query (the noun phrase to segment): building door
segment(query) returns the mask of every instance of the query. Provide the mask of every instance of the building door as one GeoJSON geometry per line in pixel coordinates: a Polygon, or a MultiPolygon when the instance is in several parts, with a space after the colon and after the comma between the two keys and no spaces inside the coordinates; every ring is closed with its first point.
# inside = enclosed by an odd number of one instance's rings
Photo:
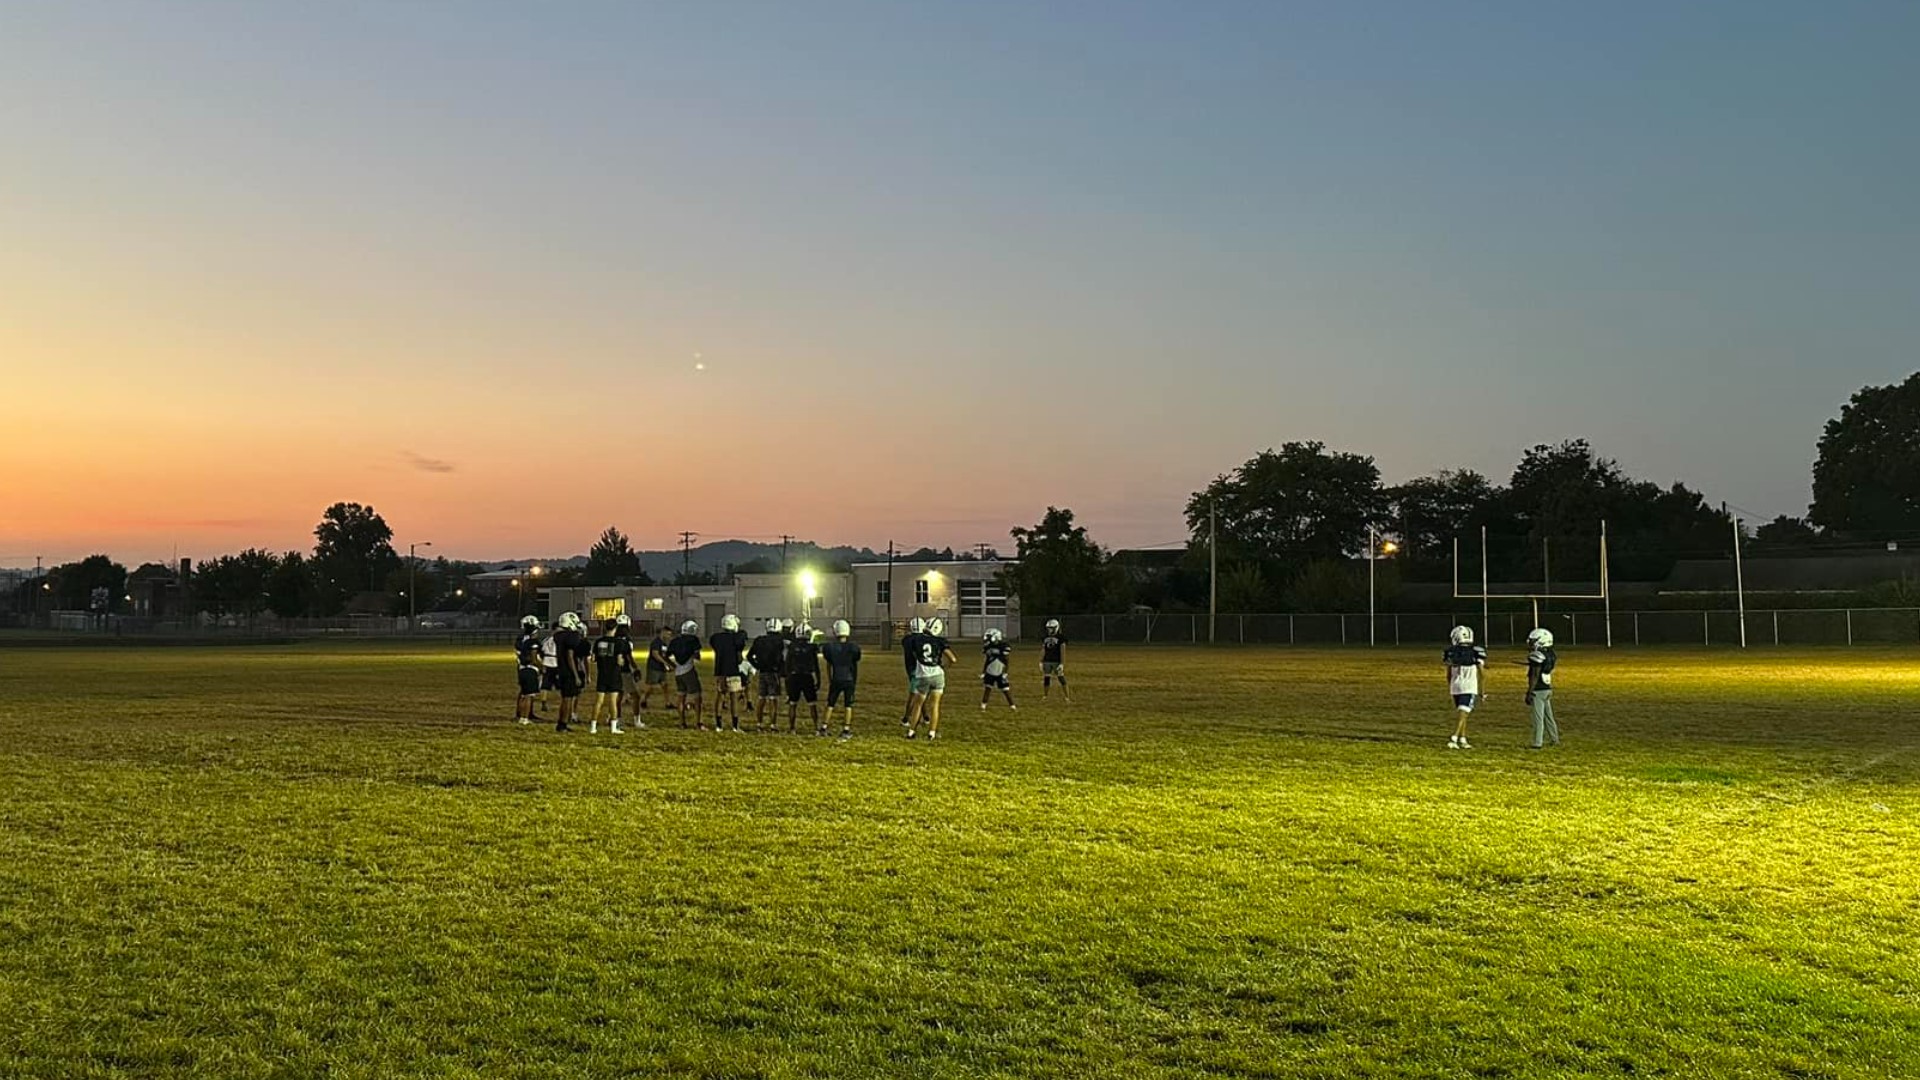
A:
{"type": "Polygon", "coordinates": [[[1005,632],[1007,627],[1007,606],[1005,594],[996,580],[960,580],[958,585],[961,637],[981,637],[991,628],[1005,632]]]}
{"type": "Polygon", "coordinates": [[[722,621],[726,613],[726,604],[706,603],[705,608],[705,618],[703,624],[703,631],[709,635],[719,630],[722,621]]]}

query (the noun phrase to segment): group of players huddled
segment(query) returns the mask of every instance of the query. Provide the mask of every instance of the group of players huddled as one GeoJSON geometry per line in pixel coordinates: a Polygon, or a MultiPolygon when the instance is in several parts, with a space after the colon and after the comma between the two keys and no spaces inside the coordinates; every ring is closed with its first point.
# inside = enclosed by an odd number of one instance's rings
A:
{"type": "MultiPolygon", "coordinates": [[[[564,611],[550,633],[535,615],[523,617],[515,648],[519,676],[515,719],[529,725],[557,697],[556,732],[568,732],[580,721],[580,704],[590,680],[595,691],[588,731],[597,734],[604,718],[612,734],[626,734],[621,720],[630,717],[634,729],[645,729],[643,717],[657,690],[682,727],[707,730],[707,697],[698,668],[704,649],[712,652],[712,731],[743,732],[742,713],[753,731],[778,730],[780,699],[785,698],[789,733],[797,733],[800,705],[805,702],[815,735],[827,736],[839,712],[839,738],[851,739],[862,651],[846,621],[838,619],[824,635],[803,621],[769,618],[760,637],[749,639],[737,615],[724,615],[720,629],[703,644],[697,621],[684,621],[675,635],[664,624],[649,644],[643,660],[637,654],[627,614],[604,620],[592,638],[579,615],[564,611]],[[826,676],[826,707],[823,715],[819,701],[823,664],[826,676]]],[[[937,739],[948,668],[958,663],[941,619],[913,618],[901,643],[909,691],[901,722],[906,738],[916,738],[924,722],[926,738],[937,739]]],[[[998,690],[1009,709],[1016,709],[1010,676],[1012,649],[1001,630],[991,628],[982,636],[982,710],[998,690]]],[[[1069,703],[1064,660],[1065,637],[1057,620],[1048,620],[1041,643],[1043,697],[1050,697],[1054,680],[1069,703]]]]}

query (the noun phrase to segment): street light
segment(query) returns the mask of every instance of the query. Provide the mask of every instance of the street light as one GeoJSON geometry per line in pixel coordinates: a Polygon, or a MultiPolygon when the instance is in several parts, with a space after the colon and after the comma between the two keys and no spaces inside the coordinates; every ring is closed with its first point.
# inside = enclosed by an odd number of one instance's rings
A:
{"type": "Polygon", "coordinates": [[[409,632],[415,628],[416,618],[415,575],[417,564],[414,551],[419,547],[431,547],[433,542],[417,542],[409,544],[409,587],[408,591],[409,607],[409,632]]]}
{"type": "Polygon", "coordinates": [[[1375,567],[1376,555],[1392,555],[1399,550],[1398,544],[1390,540],[1383,542],[1378,541],[1376,526],[1369,525],[1368,559],[1369,589],[1369,647],[1376,645],[1376,582],[1375,567]]]}

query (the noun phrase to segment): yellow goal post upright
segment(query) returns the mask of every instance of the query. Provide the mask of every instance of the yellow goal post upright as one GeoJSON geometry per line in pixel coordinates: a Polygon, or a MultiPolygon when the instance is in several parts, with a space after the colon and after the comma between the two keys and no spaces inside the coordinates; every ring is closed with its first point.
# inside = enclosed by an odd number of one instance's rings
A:
{"type": "Polygon", "coordinates": [[[1540,592],[1506,593],[1495,594],[1490,591],[1487,526],[1480,526],[1481,586],[1479,592],[1463,592],[1461,588],[1460,563],[1460,539],[1456,533],[1453,539],[1453,597],[1457,600],[1479,600],[1482,605],[1482,641],[1489,640],[1491,621],[1490,604],[1493,599],[1528,601],[1531,607],[1533,624],[1539,626],[1539,603],[1544,600],[1564,600],[1597,601],[1602,605],[1606,647],[1612,648],[1610,584],[1607,523],[1604,519],[1599,522],[1598,549],[1598,593],[1580,593],[1552,592],[1550,579],[1543,583],[1546,587],[1540,592]]]}

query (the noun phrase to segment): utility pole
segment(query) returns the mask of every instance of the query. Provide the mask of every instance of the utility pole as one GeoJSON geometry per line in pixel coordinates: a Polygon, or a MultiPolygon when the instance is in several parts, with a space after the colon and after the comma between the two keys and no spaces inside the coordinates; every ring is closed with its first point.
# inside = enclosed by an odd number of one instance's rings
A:
{"type": "Polygon", "coordinates": [[[886,627],[883,637],[885,647],[891,647],[893,628],[893,605],[894,575],[893,570],[895,558],[895,542],[890,539],[888,547],[887,578],[886,627]]]}
{"type": "Polygon", "coordinates": [[[1209,507],[1209,644],[1217,643],[1217,529],[1216,500],[1209,500],[1209,507]]]}
{"type": "Polygon", "coordinates": [[[782,534],[780,538],[782,546],[782,560],[781,567],[783,575],[788,569],[788,549],[789,545],[795,538],[787,534],[782,534]]]}
{"type": "Polygon", "coordinates": [[[409,587],[408,591],[409,607],[409,633],[415,629],[417,617],[417,601],[416,572],[417,564],[415,552],[417,547],[431,547],[433,542],[417,542],[409,544],[409,587]]]}
{"type": "Polygon", "coordinates": [[[1729,517],[1733,530],[1733,542],[1734,564],[1736,575],[1736,588],[1739,617],[1740,642],[1743,649],[1747,647],[1747,630],[1744,600],[1744,586],[1742,556],[1742,522],[1737,518],[1729,517]]]}
{"type": "Polygon", "coordinates": [[[680,612],[683,622],[687,614],[686,599],[686,587],[688,578],[690,574],[690,554],[692,545],[698,534],[691,531],[683,531],[680,535],[680,539],[683,550],[683,572],[680,578],[680,612]]]}
{"type": "Polygon", "coordinates": [[[1369,647],[1376,646],[1376,583],[1375,558],[1377,547],[1376,527],[1369,523],[1368,542],[1369,608],[1369,647]]]}
{"type": "Polygon", "coordinates": [[[973,547],[978,558],[983,561],[987,560],[994,554],[995,550],[994,545],[987,543],[976,543],[973,547]]]}

